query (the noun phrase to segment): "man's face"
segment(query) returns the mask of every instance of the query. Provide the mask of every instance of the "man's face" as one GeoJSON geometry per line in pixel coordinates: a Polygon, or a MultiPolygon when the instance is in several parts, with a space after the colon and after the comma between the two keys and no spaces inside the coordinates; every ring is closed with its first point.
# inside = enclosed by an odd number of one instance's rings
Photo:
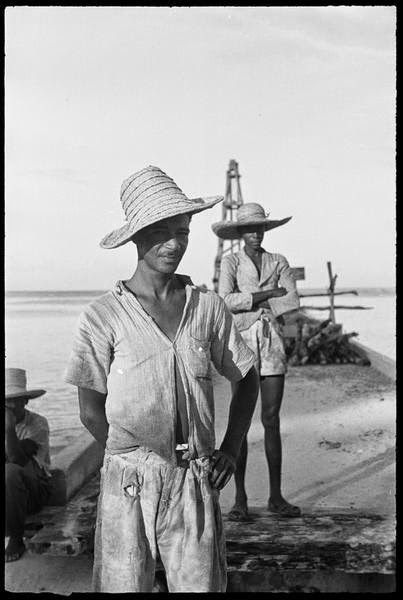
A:
{"type": "Polygon", "coordinates": [[[10,409],[14,414],[16,418],[17,422],[24,418],[25,412],[25,406],[27,403],[27,398],[22,398],[6,399],[5,402],[6,408],[10,409]]]}
{"type": "Polygon", "coordinates": [[[186,250],[188,243],[190,217],[188,214],[184,214],[162,220],[143,229],[134,237],[134,241],[137,246],[139,258],[143,260],[150,269],[159,273],[170,274],[175,272],[186,250]]]}
{"type": "Polygon", "coordinates": [[[256,226],[245,226],[241,228],[241,232],[242,238],[247,246],[248,246],[255,250],[259,249],[262,243],[264,236],[265,231],[264,229],[264,225],[256,226]]]}

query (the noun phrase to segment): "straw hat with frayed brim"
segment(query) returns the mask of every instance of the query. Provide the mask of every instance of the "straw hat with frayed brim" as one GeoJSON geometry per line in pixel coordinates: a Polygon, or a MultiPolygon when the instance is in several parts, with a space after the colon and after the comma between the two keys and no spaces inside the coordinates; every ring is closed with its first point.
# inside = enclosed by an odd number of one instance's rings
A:
{"type": "Polygon", "coordinates": [[[121,186],[120,199],[127,221],[124,225],[105,236],[100,243],[101,247],[107,249],[117,248],[128,242],[140,230],[156,222],[172,217],[184,214],[194,214],[210,208],[223,200],[223,196],[189,199],[169,176],[156,166],[148,166],[127,178],[121,186]]]}
{"type": "Polygon", "coordinates": [[[27,383],[26,372],[24,369],[14,368],[6,368],[5,373],[5,400],[11,400],[19,398],[32,399],[39,397],[45,394],[47,390],[41,389],[37,389],[27,390],[27,383]]]}
{"type": "Polygon", "coordinates": [[[240,239],[242,236],[242,227],[249,226],[259,226],[264,225],[265,231],[281,226],[288,222],[293,217],[289,217],[278,220],[270,220],[263,207],[256,203],[245,203],[238,208],[236,221],[222,221],[212,224],[212,230],[220,238],[229,240],[234,239],[240,239]]]}

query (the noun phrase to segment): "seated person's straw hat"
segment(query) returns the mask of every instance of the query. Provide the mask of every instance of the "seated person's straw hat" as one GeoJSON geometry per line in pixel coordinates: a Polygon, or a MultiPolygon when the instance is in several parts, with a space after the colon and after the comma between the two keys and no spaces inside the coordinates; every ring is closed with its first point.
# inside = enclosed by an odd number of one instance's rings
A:
{"type": "Polygon", "coordinates": [[[289,217],[278,220],[270,220],[263,207],[256,203],[245,203],[238,208],[236,221],[222,221],[212,224],[212,230],[219,238],[230,240],[242,238],[242,233],[239,228],[243,226],[264,225],[265,231],[281,226],[288,222],[293,217],[289,217]]]}
{"type": "Polygon", "coordinates": [[[35,389],[27,390],[27,381],[26,372],[24,369],[16,368],[5,368],[5,400],[12,400],[18,398],[22,398],[31,399],[39,397],[46,393],[46,390],[42,389],[35,389]]]}
{"type": "Polygon", "coordinates": [[[126,243],[140,230],[154,223],[171,217],[187,213],[193,214],[208,209],[223,200],[223,196],[189,199],[171,178],[156,166],[148,166],[132,175],[123,181],[120,194],[121,204],[126,216],[126,223],[121,227],[113,231],[104,237],[100,243],[101,247],[108,249],[116,248],[126,243]]]}

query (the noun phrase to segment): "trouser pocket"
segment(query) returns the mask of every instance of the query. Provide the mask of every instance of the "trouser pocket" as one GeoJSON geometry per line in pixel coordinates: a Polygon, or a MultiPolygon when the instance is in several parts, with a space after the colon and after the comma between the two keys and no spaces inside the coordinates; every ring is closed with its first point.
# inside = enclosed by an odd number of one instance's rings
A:
{"type": "Polygon", "coordinates": [[[104,497],[112,497],[119,498],[123,496],[128,498],[135,499],[139,496],[143,483],[143,468],[139,465],[128,462],[117,455],[109,455],[105,460],[101,472],[101,480],[104,497]]]}
{"type": "Polygon", "coordinates": [[[140,468],[136,465],[128,465],[124,467],[122,475],[121,488],[125,497],[129,498],[134,501],[139,497],[143,486],[143,480],[144,478],[140,468]]]}

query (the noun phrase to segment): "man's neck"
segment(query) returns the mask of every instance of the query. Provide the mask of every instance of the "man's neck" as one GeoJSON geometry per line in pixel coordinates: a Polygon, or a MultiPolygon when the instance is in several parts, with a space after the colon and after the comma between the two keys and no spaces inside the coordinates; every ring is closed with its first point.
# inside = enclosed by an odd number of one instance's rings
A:
{"type": "Polygon", "coordinates": [[[263,251],[262,247],[258,247],[260,248],[256,250],[250,247],[245,245],[244,249],[246,254],[251,258],[256,258],[260,255],[261,255],[263,251]]]}
{"type": "Polygon", "coordinates": [[[144,267],[139,263],[133,276],[124,283],[135,293],[143,294],[160,299],[164,299],[168,297],[171,292],[179,287],[180,283],[175,273],[167,274],[156,272],[144,267]]]}
{"type": "Polygon", "coordinates": [[[20,423],[25,420],[27,413],[27,409],[24,409],[24,410],[19,417],[16,418],[16,423],[20,423]]]}

